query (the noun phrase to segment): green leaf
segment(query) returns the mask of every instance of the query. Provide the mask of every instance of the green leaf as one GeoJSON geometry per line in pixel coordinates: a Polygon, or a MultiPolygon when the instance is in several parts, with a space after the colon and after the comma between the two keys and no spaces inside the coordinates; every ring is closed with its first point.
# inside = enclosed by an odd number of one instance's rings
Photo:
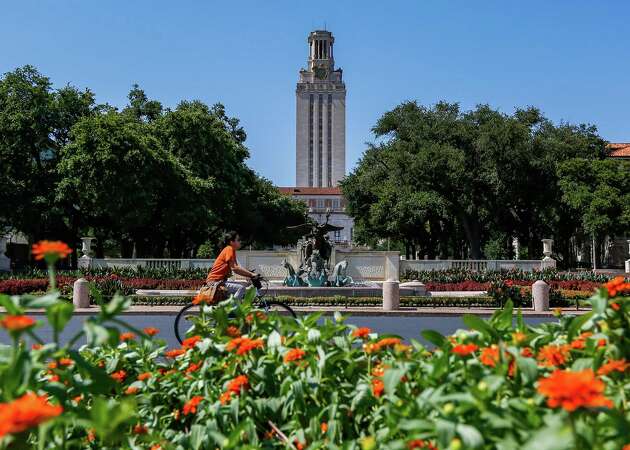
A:
{"type": "Polygon", "coordinates": [[[498,310],[490,321],[496,328],[503,330],[507,330],[512,328],[513,310],[513,304],[512,300],[508,300],[505,304],[502,310],[498,310]]]}
{"type": "Polygon", "coordinates": [[[243,298],[243,302],[250,303],[254,300],[257,294],[256,288],[252,286],[251,286],[246,289],[246,290],[245,294],[243,298]]]}
{"type": "Polygon", "coordinates": [[[461,438],[466,447],[476,448],[482,446],[484,442],[483,438],[480,432],[474,427],[469,425],[461,424],[456,425],[456,432],[461,438]]]}
{"type": "Polygon", "coordinates": [[[538,377],[538,366],[533,358],[526,358],[519,355],[515,355],[516,359],[517,367],[523,380],[525,384],[533,383],[538,377]]]}
{"type": "Polygon", "coordinates": [[[104,316],[108,317],[112,317],[117,315],[129,307],[131,303],[131,299],[125,297],[120,295],[121,294],[116,294],[108,304],[102,306],[101,310],[104,316]]]}
{"type": "Polygon", "coordinates": [[[8,314],[14,315],[18,315],[22,313],[21,309],[18,305],[18,301],[19,297],[15,296],[16,297],[11,297],[5,294],[0,294],[0,306],[3,306],[6,310],[8,314]]]}
{"type": "Polygon", "coordinates": [[[58,301],[46,309],[46,314],[49,322],[52,328],[58,332],[62,331],[65,327],[68,322],[72,317],[73,312],[74,308],[73,304],[63,301],[58,301]]]}
{"type": "Polygon", "coordinates": [[[493,328],[485,321],[476,315],[469,314],[465,314],[462,318],[463,323],[472,329],[479,331],[488,337],[492,339],[498,340],[498,335],[497,331],[493,328]]]}
{"type": "Polygon", "coordinates": [[[384,386],[386,394],[390,395],[394,395],[397,387],[400,382],[402,377],[405,375],[406,371],[400,368],[390,369],[386,370],[383,379],[384,386]]]}
{"type": "Polygon", "coordinates": [[[441,334],[435,330],[427,329],[420,332],[421,336],[438,347],[442,347],[446,341],[445,337],[441,334]]]}
{"type": "Polygon", "coordinates": [[[102,345],[109,340],[109,334],[108,330],[104,327],[96,323],[92,320],[88,320],[84,322],[84,329],[86,336],[87,341],[89,345],[93,345],[98,346],[102,345]]]}
{"type": "Polygon", "coordinates": [[[193,450],[199,450],[202,446],[206,438],[205,427],[200,425],[196,424],[190,427],[190,445],[193,450]]]}
{"type": "Polygon", "coordinates": [[[568,339],[570,341],[572,341],[574,336],[576,336],[580,331],[583,325],[589,321],[593,316],[593,312],[589,312],[572,318],[567,331],[568,339]]]}
{"type": "Polygon", "coordinates": [[[59,302],[59,298],[60,294],[58,291],[53,291],[43,296],[39,297],[27,295],[20,296],[20,304],[25,308],[47,308],[59,302]]]}

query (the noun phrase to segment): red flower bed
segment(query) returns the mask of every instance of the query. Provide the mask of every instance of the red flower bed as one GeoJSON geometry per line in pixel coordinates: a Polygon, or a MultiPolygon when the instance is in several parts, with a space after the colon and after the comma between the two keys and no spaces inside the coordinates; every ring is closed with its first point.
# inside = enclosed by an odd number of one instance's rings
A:
{"type": "Polygon", "coordinates": [[[442,283],[430,282],[424,283],[428,291],[485,291],[489,288],[490,284],[488,281],[483,283],[474,281],[463,281],[465,282],[447,283],[442,283]]]}
{"type": "Polygon", "coordinates": [[[9,279],[7,280],[0,280],[0,293],[11,295],[18,295],[31,292],[46,291],[48,288],[48,279],[21,279],[17,280],[9,279]]]}

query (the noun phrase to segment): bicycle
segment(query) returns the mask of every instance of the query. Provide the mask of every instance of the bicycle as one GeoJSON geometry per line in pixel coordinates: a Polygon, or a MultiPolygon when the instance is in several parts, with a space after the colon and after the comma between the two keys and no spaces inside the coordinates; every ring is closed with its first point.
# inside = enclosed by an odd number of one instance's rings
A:
{"type": "MultiPolygon", "coordinates": [[[[273,312],[280,314],[289,315],[295,319],[298,315],[287,305],[274,299],[268,299],[267,295],[269,281],[261,276],[252,279],[251,283],[256,289],[256,295],[253,302],[256,308],[255,311],[260,311],[266,314],[273,312]]],[[[178,313],[175,320],[174,327],[175,335],[179,343],[182,344],[186,334],[186,329],[181,334],[182,328],[186,322],[190,322],[191,318],[199,316],[203,305],[195,305],[191,303],[183,307],[178,313]]]]}

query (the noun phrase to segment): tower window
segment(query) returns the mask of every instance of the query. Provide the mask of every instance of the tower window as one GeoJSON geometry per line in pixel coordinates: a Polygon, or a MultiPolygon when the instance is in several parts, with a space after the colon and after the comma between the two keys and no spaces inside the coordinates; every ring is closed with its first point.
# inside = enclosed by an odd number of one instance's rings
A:
{"type": "Polygon", "coordinates": [[[323,112],[323,95],[319,93],[318,98],[318,186],[323,186],[322,182],[323,176],[323,112]]]}

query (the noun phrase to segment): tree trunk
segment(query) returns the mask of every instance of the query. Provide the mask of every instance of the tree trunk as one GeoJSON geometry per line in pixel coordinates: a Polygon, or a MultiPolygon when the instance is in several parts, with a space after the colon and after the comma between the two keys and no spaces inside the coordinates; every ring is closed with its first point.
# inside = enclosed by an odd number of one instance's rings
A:
{"type": "Polygon", "coordinates": [[[480,231],[480,227],[477,221],[470,219],[466,216],[462,216],[462,225],[464,229],[465,234],[470,246],[471,258],[474,259],[481,259],[482,257],[480,231]]]}

